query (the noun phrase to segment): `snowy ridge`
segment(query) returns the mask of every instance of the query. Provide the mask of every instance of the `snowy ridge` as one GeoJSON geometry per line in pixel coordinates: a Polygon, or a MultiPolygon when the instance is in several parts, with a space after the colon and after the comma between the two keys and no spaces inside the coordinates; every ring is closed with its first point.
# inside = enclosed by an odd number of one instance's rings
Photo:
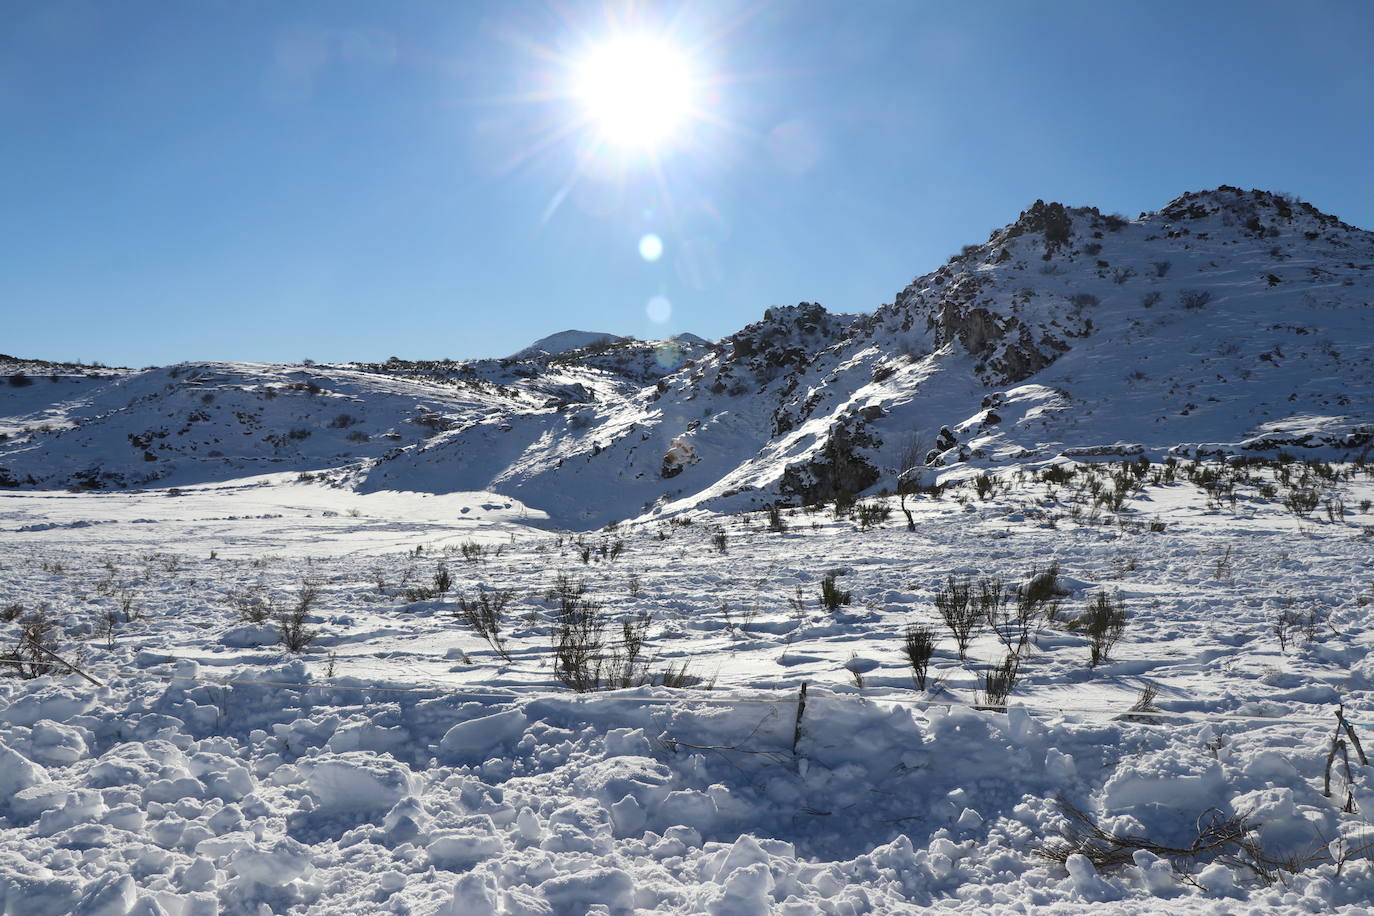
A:
{"type": "Polygon", "coordinates": [[[508,359],[519,360],[542,355],[555,355],[596,345],[602,345],[623,342],[625,338],[602,332],[590,332],[570,329],[547,336],[538,340],[512,355],[508,359]]]}
{"type": "Polygon", "coordinates": [[[591,527],[615,519],[697,506],[724,509],[812,500],[892,488],[910,455],[928,456],[933,481],[1073,454],[1270,454],[1286,449],[1322,459],[1356,455],[1372,441],[1374,394],[1374,236],[1284,196],[1225,187],[1186,195],[1135,220],[1040,202],[867,316],[835,316],[810,303],[778,309],[715,346],[692,336],[647,343],[579,330],[552,335],[509,359],[462,363],[393,361],[354,367],[187,366],[115,376],[91,396],[52,383],[0,389],[0,483],[25,486],[124,487],[192,483],[275,469],[329,473],[332,481],[362,490],[496,491],[547,512],[562,525],[591,527]]]}

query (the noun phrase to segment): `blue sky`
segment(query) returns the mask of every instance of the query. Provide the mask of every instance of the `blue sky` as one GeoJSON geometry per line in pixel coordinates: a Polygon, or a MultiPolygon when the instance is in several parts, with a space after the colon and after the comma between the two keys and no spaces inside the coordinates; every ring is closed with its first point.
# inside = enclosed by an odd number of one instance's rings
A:
{"type": "Polygon", "coordinates": [[[1224,183],[1291,192],[1357,225],[1374,228],[1374,7],[1362,2],[782,2],[655,4],[464,2],[8,1],[0,14],[0,353],[134,365],[205,359],[289,361],[502,356],[545,334],[572,327],[657,338],[683,330],[714,338],[732,332],[774,305],[817,300],[833,311],[869,311],[968,243],[981,241],[1038,197],[1135,215],[1185,191],[1224,183]],[[651,156],[600,149],[572,91],[577,61],[616,32],[659,34],[688,57],[695,81],[694,114],[651,156]],[[662,257],[647,262],[638,244],[647,233],[662,239],[662,257]]]}

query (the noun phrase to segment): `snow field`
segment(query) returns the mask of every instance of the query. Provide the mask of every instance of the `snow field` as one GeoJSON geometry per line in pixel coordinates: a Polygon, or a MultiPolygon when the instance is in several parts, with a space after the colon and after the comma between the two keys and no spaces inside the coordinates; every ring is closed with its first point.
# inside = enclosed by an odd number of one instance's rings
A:
{"type": "MultiPolygon", "coordinates": [[[[255,554],[251,518],[227,534],[221,551],[170,552],[160,521],[137,524],[156,495],[106,496],[110,537],[74,543],[68,528],[0,534],[7,589],[0,605],[46,606],[103,687],[55,675],[0,684],[0,913],[823,914],[902,913],[929,906],[971,912],[1362,912],[1372,897],[1368,774],[1356,766],[1352,813],[1339,763],[1330,799],[1321,792],[1336,703],[1343,702],[1358,731],[1373,735],[1369,554],[1368,476],[1333,483],[1349,512],[1338,519],[1298,515],[1245,489],[1234,506],[1184,481],[1135,491],[1120,516],[1069,503],[1069,488],[1011,481],[982,501],[970,489],[916,502],[917,532],[907,532],[900,513],[868,530],[826,511],[784,513],[787,532],[768,532],[766,518],[699,515],[692,524],[639,523],[583,534],[462,537],[457,526],[402,553],[385,537],[372,549],[322,557],[307,538],[255,554]],[[961,663],[930,599],[945,577],[997,575],[1016,583],[1053,561],[1060,565],[1063,622],[1101,591],[1119,592],[1132,620],[1107,662],[1089,670],[1085,636],[1059,623],[1041,631],[1005,713],[972,709],[983,666],[1006,651],[985,628],[961,663]],[[549,661],[553,605],[545,593],[559,572],[584,581],[610,622],[649,610],[651,671],[684,663],[715,690],[644,688],[577,696],[558,684],[549,661]],[[1247,820],[1268,855],[1291,858],[1297,870],[1268,882],[1236,858],[1208,857],[1181,866],[1142,848],[1122,867],[1097,869],[1083,854],[1053,863],[1037,853],[1070,823],[1056,801],[1061,796],[1110,831],[1186,848],[1207,809],[1247,820]],[[256,602],[288,609],[303,580],[320,586],[307,623],[321,634],[296,658],[274,645],[271,623],[244,624],[237,610],[256,602]],[[452,615],[457,596],[485,588],[517,593],[504,627],[509,664],[452,615]],[[930,691],[915,691],[900,640],[910,623],[932,625],[939,636],[930,691]],[[1280,646],[1274,623],[1285,609],[1317,609],[1320,624],[1280,646]],[[1120,719],[1149,681],[1165,720],[1120,719]],[[832,571],[852,602],[829,613],[818,604],[820,578],[832,571]],[[410,601],[441,564],[454,576],[451,592],[410,601]],[[795,755],[796,685],[811,685],[795,755]],[[109,612],[120,618],[112,636],[99,630],[109,612]]],[[[213,518],[237,514],[232,494],[200,508],[213,518]]]]}

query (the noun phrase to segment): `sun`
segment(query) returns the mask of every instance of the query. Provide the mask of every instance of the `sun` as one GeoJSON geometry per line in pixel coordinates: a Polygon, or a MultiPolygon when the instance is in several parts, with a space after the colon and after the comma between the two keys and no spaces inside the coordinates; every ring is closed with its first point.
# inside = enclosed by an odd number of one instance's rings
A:
{"type": "Polygon", "coordinates": [[[654,151],[668,142],[689,120],[692,114],[694,82],[687,55],[669,42],[651,35],[621,35],[591,49],[575,69],[573,93],[599,137],[609,145],[626,150],[654,151]]]}

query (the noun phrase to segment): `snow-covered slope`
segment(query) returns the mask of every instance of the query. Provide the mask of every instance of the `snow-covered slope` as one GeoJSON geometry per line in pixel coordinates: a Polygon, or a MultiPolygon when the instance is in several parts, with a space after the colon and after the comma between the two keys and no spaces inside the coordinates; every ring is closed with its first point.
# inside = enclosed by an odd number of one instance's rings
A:
{"type": "Polygon", "coordinates": [[[458,363],[389,363],[352,367],[187,366],[123,375],[77,397],[34,405],[22,389],[0,390],[0,482],[35,486],[139,486],[215,479],[272,469],[329,471],[333,481],[362,490],[497,491],[548,513],[559,524],[588,527],[649,512],[806,502],[894,487],[899,474],[929,482],[1068,455],[1271,454],[1284,450],[1322,459],[1354,455],[1369,446],[1374,426],[1374,236],[1282,195],[1224,187],[1186,195],[1136,220],[1040,202],[866,316],[840,316],[811,303],[768,310],[763,319],[712,346],[690,335],[649,343],[576,330],[550,336],[509,359],[458,363]]]}
{"type": "Polygon", "coordinates": [[[555,355],[578,349],[624,341],[624,337],[602,332],[592,332],[570,329],[541,338],[513,355],[509,358],[517,360],[543,355],[555,355]]]}

